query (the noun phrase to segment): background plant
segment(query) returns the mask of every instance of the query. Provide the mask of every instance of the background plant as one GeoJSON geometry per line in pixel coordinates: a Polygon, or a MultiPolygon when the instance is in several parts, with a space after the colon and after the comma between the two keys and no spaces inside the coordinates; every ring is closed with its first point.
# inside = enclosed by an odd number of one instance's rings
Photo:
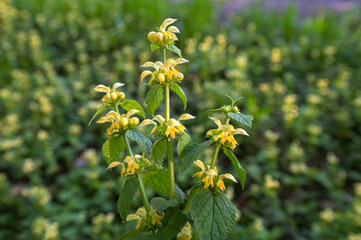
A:
{"type": "MultiPolygon", "coordinates": [[[[111,85],[118,81],[127,83],[126,96],[137,99],[145,99],[145,86],[138,85],[139,66],[149,59],[149,45],[145,43],[140,33],[147,32],[169,15],[183,20],[178,26],[182,33],[179,46],[192,64],[181,66],[181,71],[187,73],[182,87],[189,95],[188,102],[197,102],[196,106],[188,105],[187,112],[201,117],[193,120],[195,127],[190,129],[195,140],[200,140],[215,125],[199,114],[222,105],[228,101],[223,95],[244,96],[241,111],[254,114],[255,120],[254,127],[240,149],[234,152],[243,162],[248,175],[244,192],[236,185],[226,191],[242,212],[239,222],[230,237],[236,239],[325,239],[321,234],[333,229],[329,239],[350,238],[357,234],[357,222],[345,216],[357,202],[353,184],[359,181],[360,110],[359,89],[360,28],[358,8],[351,12],[337,14],[329,11],[321,11],[315,16],[300,18],[297,10],[290,8],[284,12],[271,13],[254,8],[219,19],[220,5],[207,1],[178,1],[171,7],[161,0],[153,4],[147,1],[2,1],[0,36],[1,135],[0,232],[1,238],[23,239],[29,236],[43,238],[47,228],[34,226],[53,226],[48,234],[55,233],[58,238],[77,238],[95,239],[112,239],[128,229],[128,225],[122,225],[115,207],[122,180],[114,181],[119,172],[105,174],[106,165],[93,149],[101,149],[106,127],[87,128],[88,120],[98,107],[98,95],[89,88],[100,83],[111,85]],[[330,224],[319,216],[326,209],[331,209],[335,216],[330,224]],[[89,103],[89,96],[95,100],[89,103]]],[[[187,181],[197,168],[177,178],[179,186],[185,189],[194,184],[187,181]]],[[[182,109],[182,103],[176,96],[172,101],[176,113],[182,109]]],[[[229,172],[229,162],[220,160],[222,172],[229,172]]],[[[138,194],[131,207],[135,211],[142,201],[138,194]]],[[[206,149],[204,155],[211,157],[212,152],[206,149]]],[[[154,59],[162,57],[155,54],[154,59]]]]}

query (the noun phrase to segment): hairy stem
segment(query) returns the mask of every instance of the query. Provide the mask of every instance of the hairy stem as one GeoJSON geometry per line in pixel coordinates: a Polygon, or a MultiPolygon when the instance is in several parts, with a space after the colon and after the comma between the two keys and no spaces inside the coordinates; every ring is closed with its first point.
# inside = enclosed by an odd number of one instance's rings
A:
{"type": "MultiPolygon", "coordinates": [[[[174,169],[173,150],[173,144],[171,139],[167,139],[167,143],[168,161],[169,174],[170,184],[170,188],[169,195],[170,199],[174,199],[175,189],[175,184],[174,169]]],[[[166,122],[168,122],[170,118],[170,89],[169,85],[165,85],[165,118],[166,122]]],[[[166,50],[164,47],[163,52],[163,58],[164,64],[166,61],[166,50]]]]}
{"type": "MultiPolygon", "coordinates": [[[[137,175],[139,183],[139,188],[142,200],[143,203],[147,213],[151,210],[150,205],[147,196],[146,196],[144,184],[142,178],[141,173],[140,173],[137,175]]],[[[127,136],[124,135],[124,139],[126,144],[126,147],[128,152],[131,157],[134,157],[129,141],[127,137],[127,136]]]]}
{"type": "MultiPolygon", "coordinates": [[[[217,144],[215,149],[214,152],[212,159],[212,161],[210,167],[210,168],[214,168],[215,167],[219,152],[219,151],[221,147],[221,145],[219,144],[217,144]]],[[[227,116],[226,124],[229,124],[230,120],[229,116],[228,118],[227,116]]]]}

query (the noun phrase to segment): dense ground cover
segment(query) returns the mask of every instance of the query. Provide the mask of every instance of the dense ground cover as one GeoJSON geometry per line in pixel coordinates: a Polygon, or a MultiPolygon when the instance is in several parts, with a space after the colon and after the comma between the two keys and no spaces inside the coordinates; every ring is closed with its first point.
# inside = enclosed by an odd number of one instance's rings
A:
{"type": "MultiPolygon", "coordinates": [[[[180,42],[184,57],[192,63],[181,67],[187,73],[183,84],[190,98],[188,112],[194,115],[223,104],[227,99],[224,94],[244,96],[242,111],[255,116],[254,128],[246,130],[253,136],[241,143],[236,152],[249,172],[244,192],[239,186],[229,187],[227,194],[235,201],[240,212],[239,222],[230,239],[359,239],[361,224],[361,63],[361,18],[358,11],[337,14],[321,11],[315,16],[299,20],[296,9],[290,8],[282,13],[263,12],[258,9],[249,9],[230,15],[219,21],[219,4],[206,1],[176,1],[170,5],[165,1],[148,1],[144,0],[122,1],[68,0],[44,1],[2,0],[0,6],[0,239],[62,239],[114,239],[129,227],[120,223],[116,208],[117,195],[122,183],[117,172],[108,173],[100,152],[104,129],[100,126],[88,127],[87,123],[99,104],[97,94],[91,89],[98,84],[112,85],[116,81],[127,83],[126,95],[144,101],[145,86],[139,83],[140,65],[150,58],[145,36],[149,29],[159,25],[165,17],[179,18],[179,27],[186,39],[180,42]]],[[[196,120],[199,126],[187,129],[201,138],[213,124],[205,115],[196,120]]],[[[177,181],[186,187],[192,181],[189,170],[177,181]]],[[[180,100],[172,98],[174,112],[182,109],[180,100]]],[[[223,167],[225,172],[228,167],[225,161],[223,167]]],[[[212,153],[206,151],[204,159],[212,153]]]]}

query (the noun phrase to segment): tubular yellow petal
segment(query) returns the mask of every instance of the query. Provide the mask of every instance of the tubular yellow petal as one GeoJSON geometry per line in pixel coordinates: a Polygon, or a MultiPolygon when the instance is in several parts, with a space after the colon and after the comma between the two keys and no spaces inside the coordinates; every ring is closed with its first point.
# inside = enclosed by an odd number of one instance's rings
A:
{"type": "Polygon", "coordinates": [[[109,88],[104,85],[101,84],[97,86],[93,89],[97,92],[103,92],[107,93],[111,90],[109,88]]]}
{"type": "Polygon", "coordinates": [[[136,214],[140,216],[145,217],[147,213],[146,212],[144,208],[138,208],[138,211],[137,209],[136,214]]]}
{"type": "Polygon", "coordinates": [[[126,219],[127,222],[132,220],[136,220],[140,221],[141,220],[140,216],[139,216],[135,214],[129,214],[126,219]]]}
{"type": "Polygon", "coordinates": [[[167,32],[176,33],[180,33],[179,29],[178,28],[174,26],[170,26],[167,30],[167,32]]]}
{"type": "Polygon", "coordinates": [[[161,61],[158,61],[154,63],[160,68],[164,65],[163,64],[161,61]]]}
{"type": "Polygon", "coordinates": [[[224,179],[224,178],[234,181],[232,182],[237,182],[237,181],[234,177],[234,176],[228,173],[220,175],[219,179],[224,179]]]}
{"type": "Polygon", "coordinates": [[[181,124],[176,120],[172,118],[167,122],[167,123],[168,126],[173,127],[180,126],[181,124]]]}
{"type": "Polygon", "coordinates": [[[221,179],[219,179],[216,185],[220,188],[221,191],[225,191],[226,188],[225,187],[224,181],[221,179]]]}
{"type": "Polygon", "coordinates": [[[128,118],[133,115],[141,111],[134,109],[133,109],[129,111],[128,112],[126,115],[128,118]]]}
{"type": "Polygon", "coordinates": [[[221,121],[218,119],[214,117],[208,117],[215,122],[219,129],[222,127],[221,121]]]}
{"type": "Polygon", "coordinates": [[[148,119],[144,119],[146,120],[143,120],[141,124],[138,126],[141,127],[146,126],[152,124],[156,126],[157,125],[155,121],[148,119]]]}
{"type": "Polygon", "coordinates": [[[112,118],[116,120],[119,120],[120,118],[120,114],[114,111],[110,111],[110,112],[106,114],[107,117],[112,118]]]}
{"type": "Polygon", "coordinates": [[[101,117],[98,121],[97,119],[97,123],[99,123],[112,122],[112,121],[109,117],[105,116],[101,117]]]}
{"type": "Polygon", "coordinates": [[[165,70],[169,70],[169,68],[174,66],[178,63],[175,62],[177,61],[171,58],[169,58],[164,64],[163,66],[165,70]]]}
{"type": "Polygon", "coordinates": [[[120,165],[124,165],[120,162],[116,161],[111,163],[110,163],[107,169],[110,169],[120,165]]]}
{"type": "Polygon", "coordinates": [[[146,76],[154,74],[150,71],[148,70],[144,71],[141,73],[141,82],[146,76]]]}
{"type": "Polygon", "coordinates": [[[164,123],[165,121],[165,119],[160,115],[156,115],[153,119],[159,122],[160,123],[164,123]]]}
{"type": "Polygon", "coordinates": [[[115,91],[116,89],[125,85],[126,84],[118,82],[114,84],[112,90],[115,91]]]}
{"type": "Polygon", "coordinates": [[[233,135],[240,134],[244,135],[249,136],[249,135],[244,129],[239,128],[235,129],[232,133],[233,135]]]}
{"type": "Polygon", "coordinates": [[[176,21],[178,20],[176,19],[169,18],[165,19],[159,29],[162,31],[165,31],[166,27],[175,22],[176,21]]]}
{"type": "Polygon", "coordinates": [[[189,114],[184,114],[180,116],[178,120],[178,121],[185,120],[194,119],[195,117],[189,114]]]}
{"type": "Polygon", "coordinates": [[[156,70],[160,69],[158,68],[160,67],[156,64],[152,62],[147,62],[140,67],[152,67],[156,70]]]}
{"type": "Polygon", "coordinates": [[[190,61],[184,58],[179,58],[175,60],[175,65],[180,64],[186,63],[190,61]]]}
{"type": "Polygon", "coordinates": [[[131,165],[133,162],[133,157],[130,156],[126,156],[124,160],[124,162],[125,162],[129,165],[131,165]]]}
{"type": "Polygon", "coordinates": [[[203,171],[204,173],[205,167],[202,161],[201,160],[197,160],[192,163],[202,169],[202,173],[203,171]]]}

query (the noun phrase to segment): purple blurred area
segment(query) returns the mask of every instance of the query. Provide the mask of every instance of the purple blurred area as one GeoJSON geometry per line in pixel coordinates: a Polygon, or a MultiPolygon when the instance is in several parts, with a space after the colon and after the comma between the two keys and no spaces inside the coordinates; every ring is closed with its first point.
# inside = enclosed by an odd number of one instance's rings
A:
{"type": "Polygon", "coordinates": [[[320,9],[326,8],[340,12],[345,11],[352,10],[353,8],[360,7],[361,0],[266,0],[262,1],[246,0],[229,0],[225,5],[223,10],[225,14],[232,13],[247,7],[255,4],[259,5],[263,5],[265,10],[279,10],[281,11],[288,7],[290,4],[297,6],[299,11],[302,16],[307,16],[311,15],[315,13],[320,9]]]}

